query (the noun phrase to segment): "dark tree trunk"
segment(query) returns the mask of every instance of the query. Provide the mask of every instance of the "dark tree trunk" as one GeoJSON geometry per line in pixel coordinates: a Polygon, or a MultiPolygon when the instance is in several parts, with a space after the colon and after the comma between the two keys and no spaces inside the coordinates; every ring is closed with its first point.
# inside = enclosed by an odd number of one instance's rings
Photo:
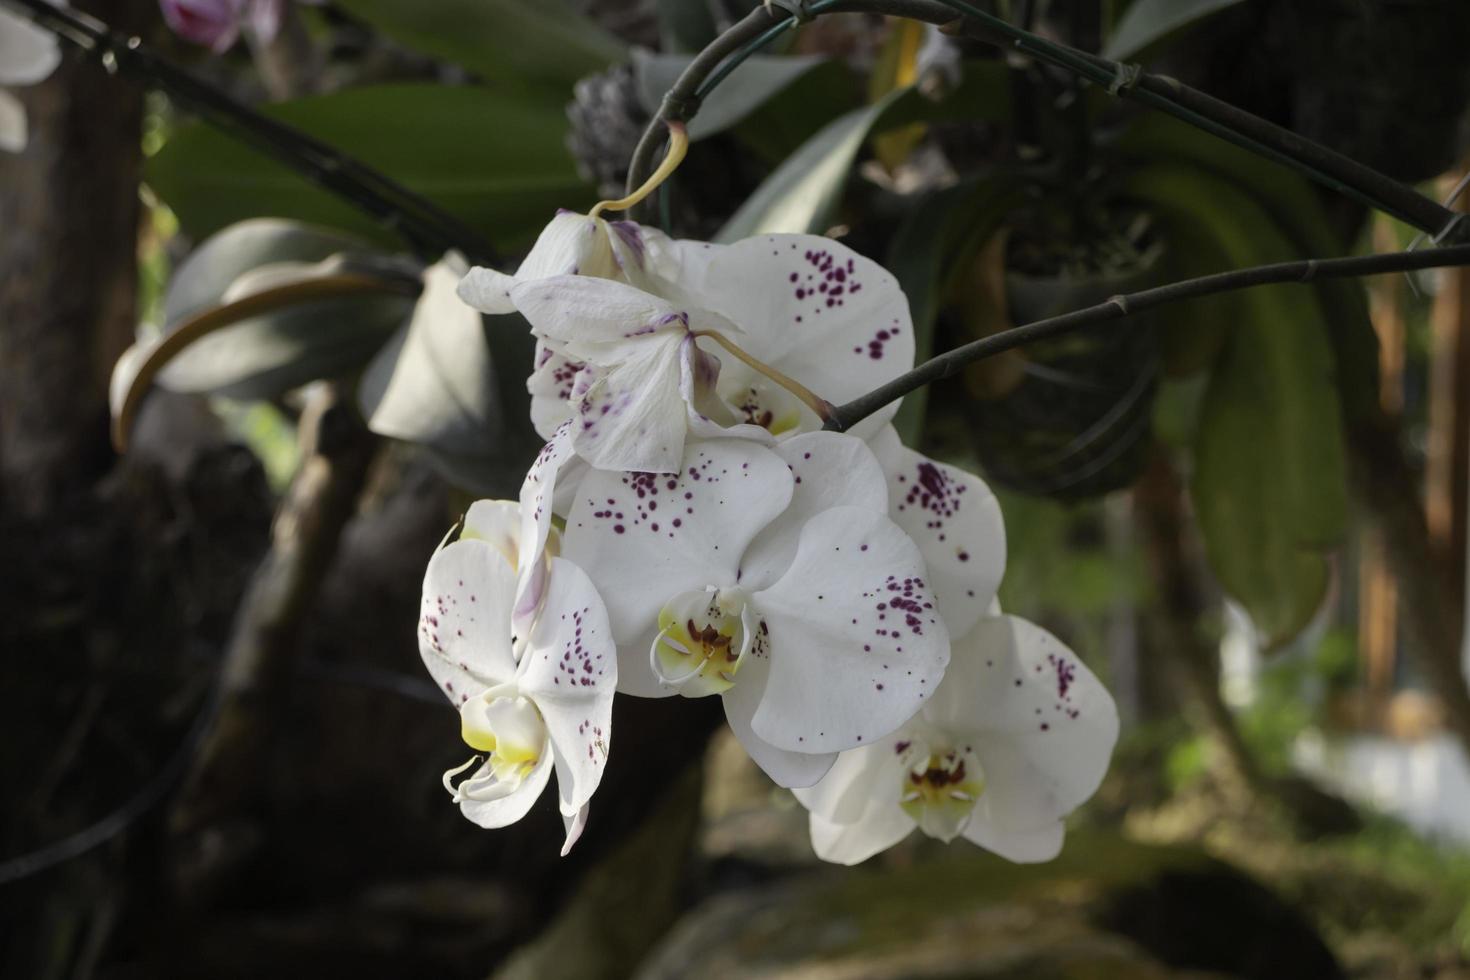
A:
{"type": "MultiPolygon", "coordinates": [[[[136,247],[139,218],[138,194],[143,89],[70,51],[52,79],[18,91],[30,117],[31,142],[22,155],[0,155],[0,373],[0,504],[13,514],[42,517],[58,497],[84,490],[110,467],[113,459],[108,443],[107,382],[113,362],[132,339],[136,316],[136,247]]],[[[124,25],[136,25],[150,5],[145,0],[81,3],[124,25]]]]}

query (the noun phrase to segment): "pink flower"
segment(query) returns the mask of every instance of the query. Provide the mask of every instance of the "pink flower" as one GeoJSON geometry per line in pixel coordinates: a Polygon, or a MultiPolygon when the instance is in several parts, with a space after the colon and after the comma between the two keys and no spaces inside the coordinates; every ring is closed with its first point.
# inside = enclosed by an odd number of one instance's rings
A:
{"type": "Polygon", "coordinates": [[[238,36],[241,16],[246,0],[160,0],[161,9],[166,22],[175,33],[186,40],[207,46],[217,53],[222,53],[233,45],[238,36]]]}
{"type": "MultiPolygon", "coordinates": [[[[247,22],[255,37],[267,42],[274,38],[281,24],[285,0],[160,0],[160,6],[166,22],[175,33],[186,40],[208,46],[216,53],[222,53],[230,48],[238,38],[242,24],[247,22]]],[[[321,0],[301,0],[318,4],[321,0]]]]}

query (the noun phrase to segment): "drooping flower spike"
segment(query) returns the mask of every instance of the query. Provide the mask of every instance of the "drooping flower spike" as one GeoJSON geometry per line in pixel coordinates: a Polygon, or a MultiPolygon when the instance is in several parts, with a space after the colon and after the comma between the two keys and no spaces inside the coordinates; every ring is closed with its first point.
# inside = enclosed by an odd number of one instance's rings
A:
{"type": "Polygon", "coordinates": [[[517,564],[524,560],[516,503],[484,501],[471,510],[459,540],[441,546],[430,561],[424,581],[419,628],[420,653],[431,676],[460,712],[463,740],[479,754],[444,775],[445,786],[468,819],[486,828],[507,826],[525,815],[556,771],[560,811],[568,828],[562,854],[572,847],[585,824],[588,804],[600,781],[609,750],[612,702],[617,682],[617,662],[603,602],[584,573],[565,559],[548,557],[543,596],[526,635],[517,634],[514,612],[517,593],[517,564]],[[452,780],[468,770],[471,774],[456,784],[452,780]]]}
{"type": "Polygon", "coordinates": [[[1103,777],[1118,733],[1118,718],[1113,700],[1095,676],[1054,635],[1016,616],[990,616],[955,644],[950,666],[938,691],[905,726],[875,744],[842,753],[822,781],[795,792],[809,810],[813,847],[824,860],[853,865],[899,842],[916,827],[945,842],[960,836],[1015,862],[1047,861],[1061,850],[1065,816],[1092,795],[1103,777]]]}
{"type": "Polygon", "coordinates": [[[911,716],[938,685],[949,656],[948,634],[934,607],[918,548],[887,516],[886,482],[875,458],[860,439],[821,431],[768,447],[740,438],[690,442],[677,474],[591,472],[579,483],[564,534],[563,553],[585,570],[606,601],[619,655],[620,691],[640,696],[720,694],[732,729],[754,760],[782,786],[810,785],[824,773],[841,750],[879,739],[911,716]]]}

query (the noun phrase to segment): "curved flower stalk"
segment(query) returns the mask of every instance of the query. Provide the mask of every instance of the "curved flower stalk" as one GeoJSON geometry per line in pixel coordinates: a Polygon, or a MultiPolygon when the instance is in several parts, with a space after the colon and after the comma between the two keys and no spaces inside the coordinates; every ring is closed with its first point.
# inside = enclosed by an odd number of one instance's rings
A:
{"type": "Polygon", "coordinates": [[[425,577],[418,634],[421,655],[431,676],[460,712],[463,740],[479,754],[444,775],[445,786],[466,817],[483,828],[503,827],[524,817],[556,770],[560,811],[568,830],[562,853],[571,849],[585,825],[588,804],[600,781],[609,748],[612,702],[617,680],[617,662],[604,605],[585,573],[565,559],[522,554],[518,505],[494,500],[472,506],[459,540],[441,546],[430,561],[425,577]],[[517,590],[517,566],[528,560],[546,563],[543,594],[527,633],[518,635],[514,613],[517,590]],[[456,784],[452,780],[468,770],[471,774],[456,784]]]}
{"type": "Polygon", "coordinates": [[[904,839],[915,827],[942,841],[963,837],[1014,862],[1051,860],[1063,845],[1064,817],[1094,793],[1104,774],[1119,730],[1115,703],[1095,676],[1054,635],[1016,616],[987,617],[954,646],[952,661],[939,690],[906,725],[877,743],[842,753],[827,775],[813,787],[795,791],[809,811],[813,847],[824,860],[854,865],[904,839]]]}
{"type": "Polygon", "coordinates": [[[908,719],[938,686],[950,654],[948,634],[937,612],[918,548],[888,516],[885,478],[869,448],[857,438],[818,431],[770,447],[742,438],[689,442],[677,474],[590,471],[578,485],[563,537],[564,554],[584,569],[607,602],[613,638],[618,642],[620,691],[642,697],[721,695],[730,725],[753,759],[782,786],[810,785],[823,775],[842,750],[878,740],[908,719]]]}
{"type": "MultiPolygon", "coordinates": [[[[2,88],[6,86],[21,86],[35,84],[50,76],[60,61],[59,43],[53,34],[31,23],[4,7],[0,7],[0,151],[21,152],[28,142],[28,129],[25,111],[20,102],[2,88]]],[[[57,1],[56,6],[66,5],[57,1]]]]}

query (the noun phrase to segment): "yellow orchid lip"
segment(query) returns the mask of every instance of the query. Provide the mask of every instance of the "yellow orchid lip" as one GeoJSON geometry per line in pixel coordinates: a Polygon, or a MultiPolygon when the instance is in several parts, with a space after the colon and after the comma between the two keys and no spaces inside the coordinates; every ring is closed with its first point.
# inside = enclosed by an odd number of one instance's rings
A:
{"type": "Polygon", "coordinates": [[[675,597],[660,612],[658,621],[659,631],[650,653],[651,666],[658,677],[689,698],[722,693],[734,687],[737,673],[751,645],[751,632],[748,628],[744,595],[738,590],[726,589],[684,593],[675,597]]]}
{"type": "Polygon", "coordinates": [[[929,835],[947,842],[957,836],[967,825],[986,784],[983,771],[973,751],[938,745],[929,746],[916,740],[898,742],[895,748],[901,756],[910,756],[915,761],[905,766],[898,805],[929,835]]]}
{"type": "Polygon", "coordinates": [[[451,778],[481,761],[478,755],[466,763],[445,773],[444,784],[458,802],[469,800],[485,801],[500,798],[515,791],[526,777],[535,769],[547,747],[548,734],[539,710],[533,701],[519,694],[512,685],[499,685],[461,704],[461,736],[468,746],[484,753],[485,771],[479,772],[455,786],[451,778]]]}

